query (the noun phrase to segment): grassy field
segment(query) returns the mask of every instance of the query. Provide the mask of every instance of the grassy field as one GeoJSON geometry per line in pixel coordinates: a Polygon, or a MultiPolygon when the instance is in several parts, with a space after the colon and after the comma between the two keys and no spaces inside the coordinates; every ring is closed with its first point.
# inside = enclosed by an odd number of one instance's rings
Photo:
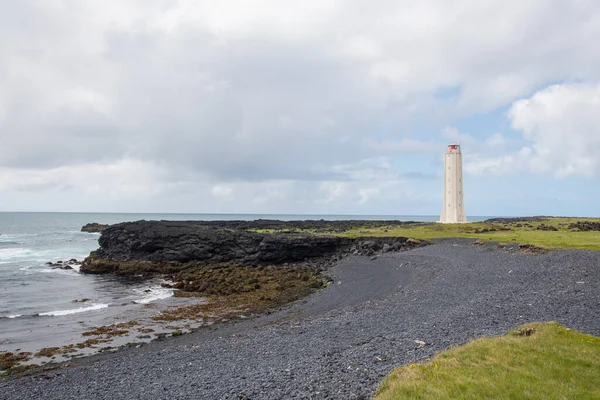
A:
{"type": "Polygon", "coordinates": [[[385,379],[376,394],[376,400],[401,399],[444,399],[449,398],[472,399],[600,399],[600,338],[574,331],[553,322],[528,324],[502,337],[478,339],[467,344],[439,353],[432,359],[423,363],[410,365],[396,369],[385,379]],[[526,335],[528,327],[534,329],[530,336],[526,335]]]}
{"type": "Polygon", "coordinates": [[[514,242],[532,244],[549,248],[566,248],[596,250],[600,250],[600,231],[579,231],[571,230],[569,226],[578,221],[600,222],[600,219],[549,218],[540,221],[525,223],[485,223],[481,222],[464,224],[417,224],[413,226],[389,228],[383,227],[372,229],[359,229],[352,231],[346,231],[343,235],[354,236],[406,236],[421,239],[446,238],[454,237],[479,239],[485,241],[514,242]],[[541,230],[540,225],[554,227],[558,231],[541,230]]]}
{"type": "Polygon", "coordinates": [[[439,238],[467,238],[508,243],[513,242],[524,244],[531,244],[547,248],[562,248],[596,250],[600,250],[600,231],[579,231],[571,227],[575,222],[582,221],[596,223],[600,223],[600,219],[582,218],[544,218],[534,222],[496,223],[490,223],[478,222],[463,224],[418,223],[396,226],[361,227],[340,232],[336,230],[329,232],[323,230],[317,231],[303,230],[308,233],[337,235],[350,237],[373,236],[377,237],[394,236],[410,237],[425,240],[439,238]]]}

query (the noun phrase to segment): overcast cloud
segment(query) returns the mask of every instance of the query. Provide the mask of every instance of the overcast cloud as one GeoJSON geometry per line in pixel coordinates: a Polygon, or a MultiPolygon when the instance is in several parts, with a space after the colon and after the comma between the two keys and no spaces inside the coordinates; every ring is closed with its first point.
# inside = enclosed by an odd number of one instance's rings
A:
{"type": "MultiPolygon", "coordinates": [[[[508,1],[338,1],[150,0],[128,1],[0,1],[0,210],[389,214],[437,214],[441,203],[441,158],[448,140],[459,140],[464,148],[467,213],[486,214],[527,213],[536,204],[517,199],[503,207],[485,185],[495,179],[513,178],[516,191],[540,189],[527,181],[548,180],[572,189],[600,185],[600,71],[600,3],[593,1],[512,0],[508,1]]],[[[580,211],[558,196],[558,213],[575,214],[580,211]]]]}

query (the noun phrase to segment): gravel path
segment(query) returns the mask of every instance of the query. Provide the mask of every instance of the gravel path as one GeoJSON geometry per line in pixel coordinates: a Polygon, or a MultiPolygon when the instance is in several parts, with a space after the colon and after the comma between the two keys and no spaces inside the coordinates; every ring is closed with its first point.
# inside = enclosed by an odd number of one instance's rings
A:
{"type": "Polygon", "coordinates": [[[277,313],[144,346],[79,361],[70,367],[30,377],[0,381],[0,399],[277,399],[281,398],[344,399],[368,398],[383,378],[396,366],[430,356],[437,351],[483,335],[500,335],[525,322],[555,320],[572,328],[600,336],[600,252],[582,251],[554,251],[547,254],[524,255],[512,250],[499,250],[496,245],[475,246],[464,240],[448,240],[407,252],[382,256],[375,260],[361,257],[350,257],[332,269],[337,283],[305,301],[277,313]],[[418,350],[414,340],[424,340],[428,345],[418,350]]]}

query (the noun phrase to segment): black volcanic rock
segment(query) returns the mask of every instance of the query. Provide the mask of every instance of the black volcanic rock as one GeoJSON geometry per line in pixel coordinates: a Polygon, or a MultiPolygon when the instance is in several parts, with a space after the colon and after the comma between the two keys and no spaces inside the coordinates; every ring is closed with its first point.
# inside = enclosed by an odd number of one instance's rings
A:
{"type": "MultiPolygon", "coordinates": [[[[339,260],[343,255],[350,254],[372,255],[383,252],[394,251],[415,247],[421,243],[401,237],[373,238],[352,238],[292,232],[299,226],[311,226],[311,229],[331,229],[330,221],[306,221],[298,222],[266,221],[138,221],[112,225],[104,231],[99,239],[100,248],[84,261],[80,272],[91,273],[106,273],[117,272],[125,263],[129,263],[127,270],[148,273],[165,272],[169,273],[178,271],[180,263],[198,262],[209,263],[222,263],[238,265],[278,265],[288,263],[310,262],[322,265],[339,260]],[[271,233],[260,231],[266,229],[276,229],[288,229],[291,233],[271,233]]],[[[333,224],[333,229],[347,229],[354,221],[340,221],[333,224]]],[[[357,226],[364,226],[365,221],[357,221],[357,226]]]]}
{"type": "Polygon", "coordinates": [[[576,223],[572,223],[569,225],[569,229],[581,231],[600,231],[600,222],[588,221],[577,221],[576,223]]]}
{"type": "Polygon", "coordinates": [[[107,227],[108,229],[109,225],[96,223],[95,222],[93,223],[89,223],[82,227],[81,230],[83,232],[96,233],[103,232],[107,227]]]}
{"type": "Polygon", "coordinates": [[[514,217],[516,218],[507,217],[493,218],[482,221],[485,223],[501,223],[506,224],[517,223],[538,222],[543,221],[552,217],[542,216],[535,216],[531,217],[514,217]]]}
{"type": "Polygon", "coordinates": [[[558,228],[555,227],[550,225],[545,225],[543,223],[536,227],[536,230],[549,231],[558,231],[558,228]]]}

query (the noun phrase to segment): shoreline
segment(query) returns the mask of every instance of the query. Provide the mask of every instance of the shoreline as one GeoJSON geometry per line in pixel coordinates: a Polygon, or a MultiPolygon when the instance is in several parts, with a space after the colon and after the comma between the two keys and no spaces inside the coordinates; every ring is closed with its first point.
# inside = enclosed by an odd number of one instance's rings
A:
{"type": "MultiPolygon", "coordinates": [[[[334,237],[289,233],[281,236],[244,231],[250,228],[269,229],[291,224],[305,228],[323,226],[324,221],[295,221],[291,223],[261,220],[263,221],[141,222],[116,224],[137,229],[138,225],[154,227],[165,225],[170,229],[174,226],[190,235],[200,232],[205,240],[235,229],[238,234],[227,242],[216,240],[214,244],[225,251],[244,240],[243,235],[259,240],[243,254],[248,255],[265,247],[269,258],[255,265],[230,263],[132,260],[125,261],[97,258],[98,251],[93,251],[76,270],[82,272],[140,278],[173,291],[174,296],[154,301],[149,304],[93,304],[86,307],[86,298],[79,308],[63,312],[47,312],[42,316],[53,318],[44,331],[45,337],[39,333],[34,343],[4,343],[2,356],[10,361],[13,352],[20,360],[1,372],[5,375],[36,367],[51,367],[55,364],[123,347],[144,345],[152,341],[195,331],[214,324],[238,318],[245,319],[253,316],[272,313],[333,282],[321,268],[326,269],[350,254],[365,254],[371,256],[416,247],[424,244],[404,238],[370,239],[341,239],[334,237]],[[80,309],[85,312],[75,316],[80,309]]],[[[158,242],[171,240],[171,252],[176,251],[180,243],[180,234],[176,231],[174,243],[168,233],[154,237],[158,242]]],[[[338,221],[334,223],[344,229],[365,221],[338,221]]],[[[110,230],[99,238],[101,245],[110,239],[110,230]]],[[[49,264],[52,268],[64,268],[63,261],[49,264]]],[[[366,221],[377,226],[390,221],[366,221]]],[[[85,225],[83,229],[100,226],[93,223],[85,225]]],[[[403,225],[407,223],[397,221],[393,224],[403,225]]],[[[120,238],[116,243],[117,247],[122,245],[120,238]]]]}
{"type": "Polygon", "coordinates": [[[232,397],[243,394],[253,398],[329,396],[333,398],[356,398],[369,395],[393,367],[431,356],[435,352],[477,337],[500,335],[528,321],[553,320],[590,334],[600,335],[600,294],[591,289],[600,285],[600,252],[575,250],[558,250],[543,254],[522,254],[516,247],[500,249],[497,244],[473,245],[473,240],[456,240],[448,239],[410,251],[383,255],[374,260],[367,257],[351,256],[331,268],[336,283],[275,313],[224,324],[167,340],[73,361],[70,367],[44,372],[46,379],[38,379],[34,375],[0,381],[0,388],[12,398],[76,398],[82,393],[89,397],[124,395],[144,392],[148,397],[158,398],[166,394],[175,397],[232,397]],[[422,349],[415,344],[415,339],[427,343],[422,349]],[[117,383],[126,372],[126,386],[117,383]],[[189,373],[193,373],[195,386],[190,386],[189,373]]]}
{"type": "MultiPolygon", "coordinates": [[[[193,338],[212,341],[264,335],[266,331],[309,330],[315,324],[322,324],[396,303],[391,314],[401,326],[412,319],[411,310],[418,315],[422,310],[413,306],[425,301],[431,309],[450,307],[449,313],[492,300],[480,289],[490,284],[473,269],[472,258],[477,259],[488,273],[511,266],[507,278],[512,281],[514,272],[524,268],[532,275],[520,276],[531,283],[500,281],[487,289],[502,299],[484,317],[486,329],[473,331],[463,324],[470,319],[468,313],[455,323],[462,334],[459,341],[445,341],[442,336],[454,336],[450,328],[438,333],[438,338],[430,343],[418,337],[418,349],[457,344],[486,333],[503,334],[499,327],[508,330],[527,322],[521,315],[510,321],[502,321],[506,314],[489,318],[504,308],[505,303],[516,305],[519,314],[525,314],[539,299],[533,299],[524,310],[519,300],[498,292],[498,286],[507,285],[507,292],[526,290],[541,283],[554,288],[541,303],[553,297],[557,291],[564,295],[563,283],[539,274],[538,268],[555,275],[548,267],[571,267],[567,274],[584,273],[573,285],[568,302],[573,303],[565,314],[578,307],[589,311],[595,299],[575,306],[573,300],[584,294],[589,284],[587,277],[597,280],[599,271],[592,266],[600,257],[600,252],[555,250],[515,241],[492,242],[492,238],[519,234],[555,236],[567,231],[593,239],[600,228],[599,222],[530,217],[498,219],[459,227],[419,222],[391,221],[282,221],[268,220],[246,221],[141,221],[105,226],[99,240],[100,248],[83,261],[81,272],[111,276],[168,280],[162,286],[174,291],[176,296],[139,306],[137,313],[105,325],[88,326],[81,340],[43,349],[35,354],[15,353],[22,366],[12,369],[15,380],[70,366],[81,366],[139,352],[153,355],[158,348],[173,348],[193,338]],[[443,285],[467,285],[479,298],[475,300],[464,293],[455,293],[443,285]],[[441,293],[464,299],[462,303],[446,299],[447,304],[435,304],[441,293]],[[41,368],[19,375],[20,370],[37,361],[45,361],[41,368]],[[435,282],[433,292],[422,297],[421,290],[435,282]],[[462,238],[443,238],[456,230],[462,238]],[[406,233],[417,233],[421,239],[410,239],[406,233]],[[564,255],[585,261],[578,265],[564,255]],[[440,273],[452,276],[440,281],[440,273]],[[405,321],[397,320],[399,314],[405,315],[405,321]]],[[[600,327],[586,316],[578,315],[580,326],[566,324],[585,332],[588,326],[597,335],[600,327]]],[[[384,314],[370,322],[384,327],[364,326],[368,330],[390,330],[384,314]]],[[[433,328],[448,316],[433,310],[433,314],[420,315],[424,319],[433,318],[433,328]]],[[[563,306],[546,303],[542,315],[552,315],[563,306]]],[[[265,347],[265,342],[254,342],[252,346],[265,347]]],[[[318,340],[327,342],[330,338],[319,336],[318,340]]],[[[352,328],[349,339],[358,334],[352,328]]],[[[290,350],[281,342],[283,353],[290,350]]],[[[362,323],[351,317],[353,325],[362,323]]],[[[482,310],[474,309],[471,317],[482,310]]],[[[225,357],[238,357],[235,352],[225,357]]],[[[493,274],[488,280],[498,280],[493,274]]]]}

